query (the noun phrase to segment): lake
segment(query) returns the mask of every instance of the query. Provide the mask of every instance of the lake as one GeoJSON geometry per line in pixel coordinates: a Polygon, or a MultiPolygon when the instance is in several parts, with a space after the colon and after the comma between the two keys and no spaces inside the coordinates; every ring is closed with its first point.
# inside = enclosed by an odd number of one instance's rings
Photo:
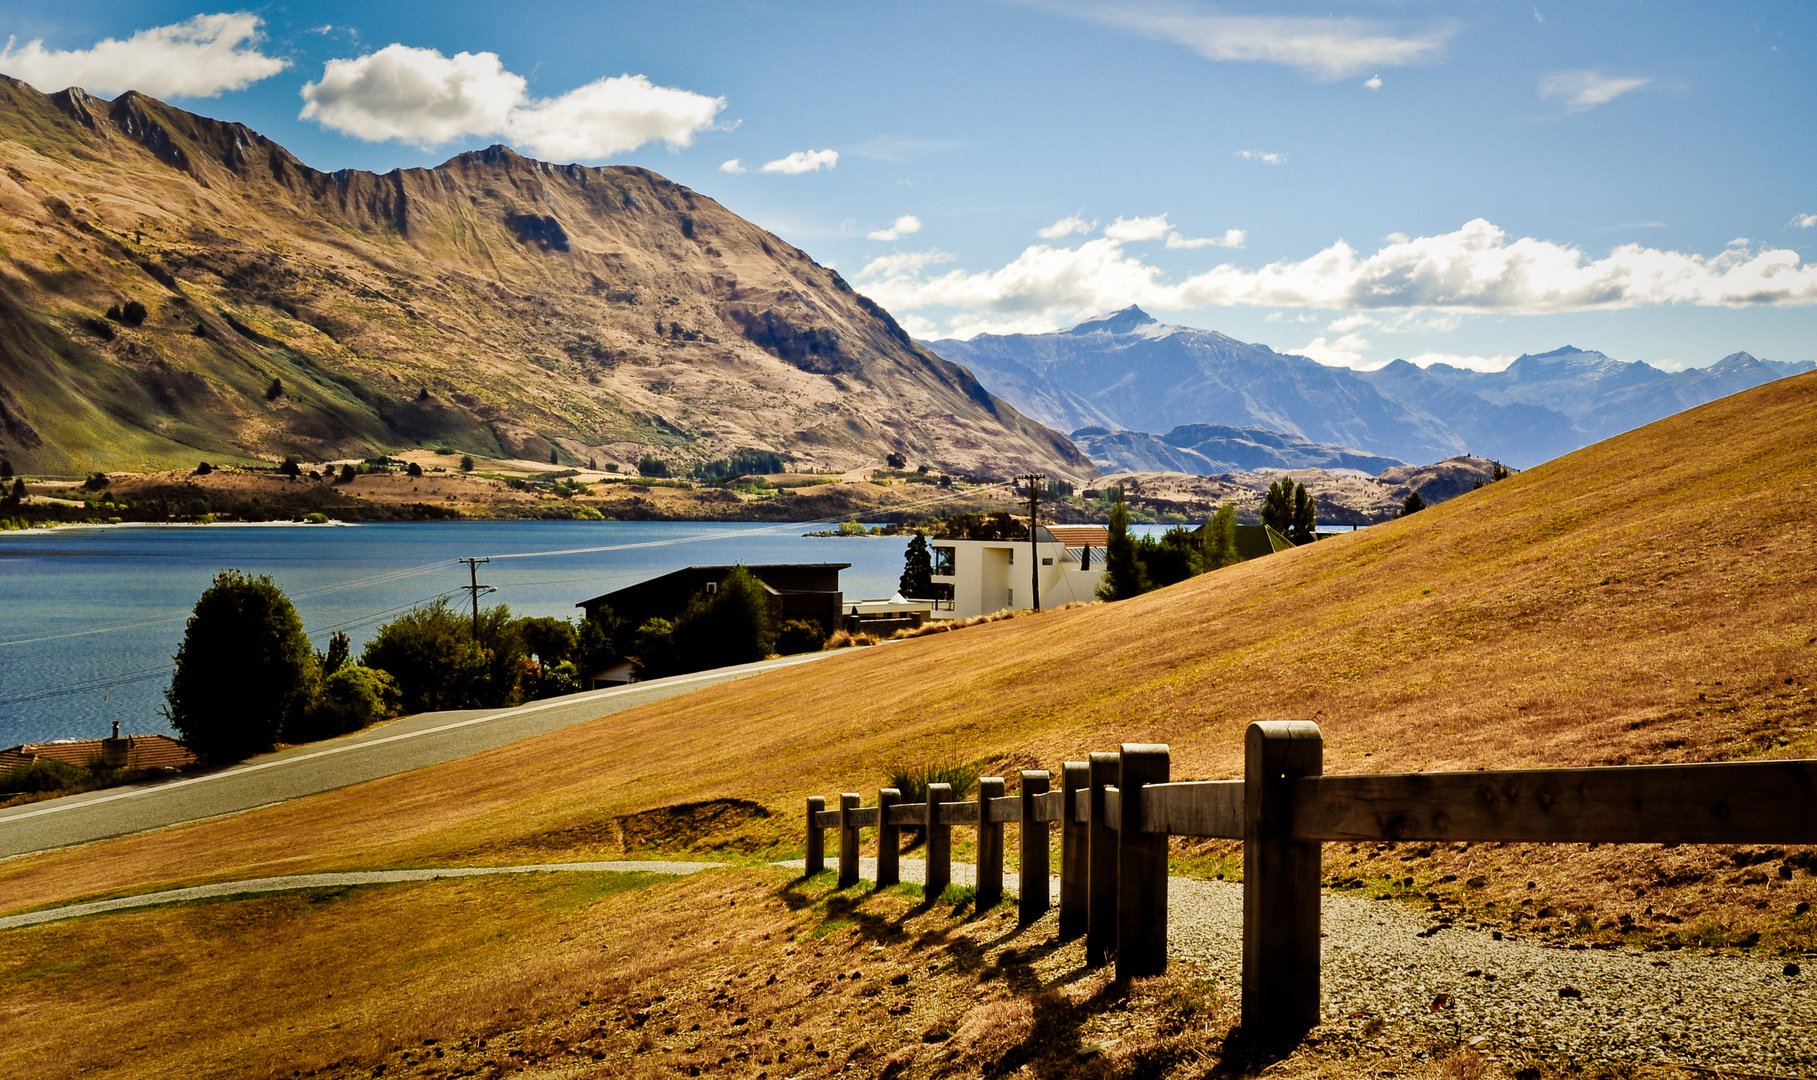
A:
{"type": "Polygon", "coordinates": [[[466,522],[301,526],[296,524],[79,528],[0,533],[0,747],[54,739],[101,737],[117,719],[124,733],[170,732],[158,710],[186,620],[203,588],[224,568],[271,576],[295,603],[314,646],[324,650],[333,630],[346,631],[357,653],[380,625],[412,607],[444,596],[464,605],[468,572],[459,557],[492,557],[480,570],[480,581],[496,588],[481,604],[507,603],[515,615],[574,617],[576,602],[686,565],[846,561],[841,588],[850,599],[888,597],[895,591],[906,547],[905,537],[819,538],[800,535],[823,524],[608,522],[466,522]]]}

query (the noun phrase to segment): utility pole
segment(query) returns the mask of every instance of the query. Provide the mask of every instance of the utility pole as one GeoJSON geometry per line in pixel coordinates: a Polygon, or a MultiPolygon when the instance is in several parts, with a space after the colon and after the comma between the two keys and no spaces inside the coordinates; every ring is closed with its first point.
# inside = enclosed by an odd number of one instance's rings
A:
{"type": "Polygon", "coordinates": [[[470,585],[462,588],[471,593],[473,627],[472,638],[473,645],[477,648],[479,636],[479,617],[478,598],[482,591],[488,592],[495,591],[491,586],[482,586],[477,580],[477,565],[489,562],[489,558],[461,558],[456,561],[469,565],[470,573],[470,585]]]}
{"type": "Polygon", "coordinates": [[[1033,610],[1041,611],[1039,587],[1040,569],[1040,558],[1037,537],[1040,483],[1046,478],[1041,474],[1028,474],[1017,478],[1027,483],[1030,510],[1029,527],[1031,551],[1031,578],[1033,605],[1033,610]]]}

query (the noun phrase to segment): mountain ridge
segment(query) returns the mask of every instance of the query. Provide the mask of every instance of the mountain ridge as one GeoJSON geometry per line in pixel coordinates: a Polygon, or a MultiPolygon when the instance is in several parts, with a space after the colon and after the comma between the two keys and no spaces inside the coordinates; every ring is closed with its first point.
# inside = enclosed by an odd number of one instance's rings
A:
{"type": "MultiPolygon", "coordinates": [[[[980,335],[967,341],[943,340],[927,343],[931,349],[970,368],[984,384],[1042,422],[1062,430],[1093,428],[1140,434],[1199,424],[1266,429],[1320,444],[1407,461],[1432,461],[1468,453],[1527,467],[1694,406],[1815,367],[1811,362],[1769,362],[1736,351],[1710,367],[1671,372],[1572,346],[1521,356],[1501,372],[1480,372],[1439,363],[1423,369],[1403,359],[1371,371],[1334,368],[1213,331],[1163,324],[1134,305],[1049,334],[980,335]]],[[[1117,467],[1147,468],[1134,446],[1117,467]]]]}
{"type": "Polygon", "coordinates": [[[639,167],[559,165],[527,159],[502,146],[458,154],[436,168],[321,172],[245,125],[204,118],[131,91],[108,103],[76,88],[47,95],[0,75],[0,450],[20,468],[48,471],[165,466],[200,457],[363,456],[409,445],[444,444],[486,455],[632,463],[651,454],[679,469],[747,447],[787,454],[802,467],[852,468],[894,453],[945,471],[998,476],[1036,469],[1085,480],[1096,472],[1064,437],[1027,419],[965,371],[917,345],[886,312],[813,258],[700,194],[639,167]],[[143,322],[107,318],[103,312],[135,300],[147,309],[143,322]]]}

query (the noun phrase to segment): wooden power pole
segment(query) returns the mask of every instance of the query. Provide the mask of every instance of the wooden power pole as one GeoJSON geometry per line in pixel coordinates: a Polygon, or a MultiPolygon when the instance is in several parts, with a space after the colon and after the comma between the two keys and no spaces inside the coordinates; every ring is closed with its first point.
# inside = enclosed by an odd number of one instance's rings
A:
{"type": "Polygon", "coordinates": [[[458,561],[468,565],[470,570],[470,585],[462,588],[471,593],[473,631],[472,632],[472,642],[477,648],[479,637],[479,619],[478,598],[482,591],[493,591],[491,586],[483,586],[477,582],[477,565],[489,562],[489,558],[459,558],[458,561]]]}
{"type": "Polygon", "coordinates": [[[1029,523],[1031,559],[1031,580],[1033,604],[1033,610],[1040,611],[1041,607],[1039,587],[1040,561],[1037,537],[1038,521],[1038,508],[1040,484],[1045,478],[1043,474],[1029,474],[1017,478],[1027,483],[1030,513],[1029,523]]]}

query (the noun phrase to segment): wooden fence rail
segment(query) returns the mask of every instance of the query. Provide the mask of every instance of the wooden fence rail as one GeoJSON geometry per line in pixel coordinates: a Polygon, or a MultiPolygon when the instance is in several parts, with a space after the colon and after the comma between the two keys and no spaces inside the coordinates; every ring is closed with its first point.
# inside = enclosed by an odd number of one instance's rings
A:
{"type": "Polygon", "coordinates": [[[1159,974],[1166,968],[1168,836],[1235,838],[1244,843],[1243,1026],[1263,1039],[1295,1038],[1319,1022],[1320,846],[1327,841],[1463,841],[1766,844],[1817,844],[1817,760],[1560,769],[1323,776],[1323,735],[1311,722],[1261,722],[1247,728],[1245,780],[1171,782],[1168,746],[1124,743],[1119,753],[1093,753],[1087,762],[1065,762],[1059,791],[1047,771],[1023,771],[1019,793],[1007,797],[1000,778],[981,778],[975,798],[954,801],[949,785],[929,785],[926,802],[904,803],[897,789],[883,789],[869,808],[858,793],[844,793],[832,811],[819,796],[807,798],[807,874],[825,870],[824,829],[838,829],[840,886],[857,885],[862,828],[879,829],[878,886],[899,882],[899,830],[906,825],[925,830],[927,896],[937,896],[951,882],[951,827],[977,828],[977,909],[993,906],[1002,899],[1003,824],[1020,823],[1018,916],[1032,922],[1048,911],[1049,828],[1061,826],[1060,933],[1065,938],[1084,936],[1089,964],[1114,960],[1117,979],[1159,974]]]}

